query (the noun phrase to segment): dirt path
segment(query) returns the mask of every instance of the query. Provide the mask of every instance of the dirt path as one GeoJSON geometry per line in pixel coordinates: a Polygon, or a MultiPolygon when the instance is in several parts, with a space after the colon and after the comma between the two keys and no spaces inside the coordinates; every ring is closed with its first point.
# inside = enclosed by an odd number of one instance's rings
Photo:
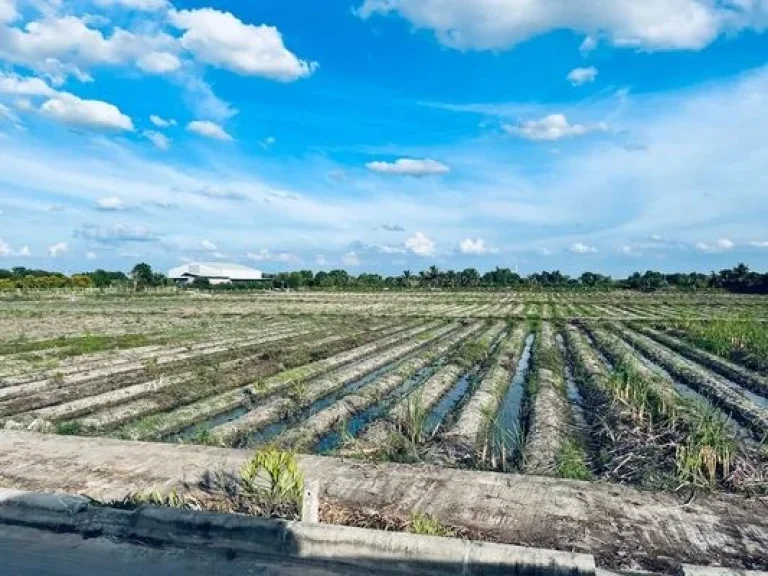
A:
{"type": "MultiPolygon", "coordinates": [[[[768,502],[735,496],[700,495],[687,504],[674,495],[642,492],[624,486],[559,480],[539,477],[386,464],[376,465],[341,459],[302,456],[300,464],[308,477],[321,479],[325,499],[353,506],[380,508],[408,514],[419,509],[446,523],[466,526],[487,532],[504,542],[593,553],[601,566],[613,568],[640,567],[668,571],[681,562],[766,570],[768,566],[768,502]]],[[[196,480],[203,470],[238,466],[251,454],[247,451],[164,444],[150,444],[101,439],[41,435],[24,432],[0,431],[0,483],[26,489],[83,493],[99,498],[119,498],[128,492],[196,480]]]]}

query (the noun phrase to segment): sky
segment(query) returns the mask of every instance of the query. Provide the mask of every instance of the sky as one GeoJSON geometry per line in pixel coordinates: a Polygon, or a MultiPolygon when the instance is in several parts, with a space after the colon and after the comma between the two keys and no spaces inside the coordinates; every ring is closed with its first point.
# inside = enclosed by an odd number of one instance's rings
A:
{"type": "Polygon", "coordinates": [[[258,0],[0,0],[0,268],[19,266],[75,272],[99,268],[127,270],[141,260],[162,271],[192,260],[238,262],[268,271],[340,268],[394,274],[406,269],[509,267],[523,273],[558,269],[571,275],[590,270],[620,276],[636,270],[709,271],[745,262],[755,270],[768,270],[768,0],[258,0]]]}

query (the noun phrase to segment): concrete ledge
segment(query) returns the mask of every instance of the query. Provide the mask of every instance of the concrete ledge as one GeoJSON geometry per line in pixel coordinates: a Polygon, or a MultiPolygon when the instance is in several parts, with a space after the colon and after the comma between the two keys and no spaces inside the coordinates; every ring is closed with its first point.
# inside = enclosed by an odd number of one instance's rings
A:
{"type": "Polygon", "coordinates": [[[683,564],[682,568],[685,576],[768,576],[768,572],[764,571],[740,570],[722,567],[708,567],[683,564]]]}
{"type": "Polygon", "coordinates": [[[264,556],[276,556],[364,567],[377,573],[409,571],[419,574],[478,574],[595,576],[595,562],[591,555],[381,531],[339,526],[263,519],[244,516],[163,508],[146,507],[130,511],[100,506],[83,497],[0,490],[0,523],[25,526],[57,532],[77,533],[85,537],[102,537],[145,542],[150,544],[213,549],[264,556]]]}

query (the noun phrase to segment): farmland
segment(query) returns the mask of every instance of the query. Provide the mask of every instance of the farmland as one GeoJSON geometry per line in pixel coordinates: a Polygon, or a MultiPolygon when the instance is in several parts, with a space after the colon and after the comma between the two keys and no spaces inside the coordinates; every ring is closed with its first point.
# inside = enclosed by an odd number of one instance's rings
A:
{"type": "Polygon", "coordinates": [[[765,341],[768,298],[704,293],[685,294],[452,292],[211,294],[172,291],[155,294],[62,293],[0,299],[0,427],[68,435],[249,448],[271,445],[303,453],[614,482],[655,490],[674,490],[684,486],[747,493],[768,493],[768,352],[765,341]]]}

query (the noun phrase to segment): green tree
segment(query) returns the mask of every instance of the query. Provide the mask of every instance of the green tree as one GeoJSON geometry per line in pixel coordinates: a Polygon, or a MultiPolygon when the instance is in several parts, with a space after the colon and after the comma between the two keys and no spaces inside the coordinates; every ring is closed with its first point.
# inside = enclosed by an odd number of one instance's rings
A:
{"type": "Polygon", "coordinates": [[[153,284],[154,276],[151,266],[148,264],[143,262],[134,266],[131,272],[131,277],[134,287],[134,292],[140,288],[144,288],[153,284]]]}

